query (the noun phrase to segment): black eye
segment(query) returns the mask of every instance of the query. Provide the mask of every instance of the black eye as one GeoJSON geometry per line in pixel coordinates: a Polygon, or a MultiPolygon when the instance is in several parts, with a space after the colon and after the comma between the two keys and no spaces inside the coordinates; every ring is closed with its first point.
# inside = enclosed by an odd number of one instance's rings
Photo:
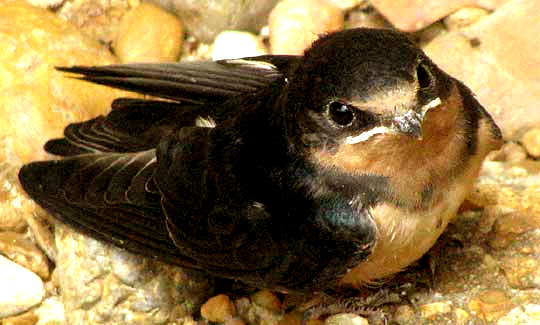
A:
{"type": "Polygon", "coordinates": [[[329,104],[329,116],[332,120],[332,121],[341,126],[346,126],[351,124],[354,119],[354,114],[351,106],[338,102],[333,102],[329,104]]]}
{"type": "Polygon", "coordinates": [[[418,65],[416,73],[417,73],[417,78],[420,88],[428,88],[432,83],[432,76],[428,69],[425,65],[421,63],[421,64],[418,65]]]}

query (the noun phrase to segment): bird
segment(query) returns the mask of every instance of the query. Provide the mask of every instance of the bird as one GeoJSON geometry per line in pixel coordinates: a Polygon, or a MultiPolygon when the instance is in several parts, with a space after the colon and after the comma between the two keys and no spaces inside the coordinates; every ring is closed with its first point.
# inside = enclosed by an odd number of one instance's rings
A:
{"type": "Polygon", "coordinates": [[[57,68],[77,79],[145,94],[146,98],[118,98],[112,102],[110,113],[66,126],[63,137],[47,141],[43,149],[59,158],[28,163],[20,168],[19,180],[27,194],[55,218],[85,234],[137,254],[187,268],[202,270],[215,277],[235,280],[248,286],[287,292],[322,291],[341,286],[360,287],[400,272],[427,252],[454,217],[470,190],[487,154],[502,145],[502,134],[491,116],[463,83],[444,72],[402,33],[390,30],[357,28],[322,35],[301,56],[273,55],[201,62],[115,64],[106,66],[77,66],[57,68]]]}

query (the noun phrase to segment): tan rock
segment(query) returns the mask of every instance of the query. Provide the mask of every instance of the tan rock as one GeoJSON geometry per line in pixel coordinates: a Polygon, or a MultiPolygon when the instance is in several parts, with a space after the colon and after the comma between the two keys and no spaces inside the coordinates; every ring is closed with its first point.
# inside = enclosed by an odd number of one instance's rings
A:
{"type": "Polygon", "coordinates": [[[0,232],[0,253],[16,263],[30,270],[40,276],[43,280],[47,280],[50,275],[48,261],[44,254],[29,240],[22,234],[11,232],[0,232]]]}
{"type": "Polygon", "coordinates": [[[516,289],[521,289],[540,288],[540,261],[538,258],[527,256],[509,256],[502,259],[501,265],[504,271],[504,274],[510,286],[516,289]]]}
{"type": "Polygon", "coordinates": [[[1,1],[0,21],[0,75],[2,95],[0,99],[0,161],[8,160],[14,165],[33,160],[46,158],[42,148],[45,141],[51,138],[60,136],[67,123],[90,118],[109,110],[111,101],[125,92],[115,91],[107,88],[68,78],[63,74],[54,70],[54,66],[67,66],[77,64],[95,65],[115,63],[115,59],[103,46],[81,34],[75,27],[46,10],[31,6],[23,1],[1,1]]]}
{"type": "Polygon", "coordinates": [[[411,324],[415,322],[416,318],[416,316],[414,308],[409,305],[399,305],[401,306],[397,307],[394,313],[393,318],[398,324],[411,324]]]}
{"type": "Polygon", "coordinates": [[[32,325],[36,324],[39,320],[38,315],[37,317],[36,313],[32,310],[29,311],[22,314],[1,319],[1,324],[4,325],[32,325]]]}
{"type": "Polygon", "coordinates": [[[522,136],[521,141],[524,147],[528,154],[535,158],[539,158],[540,156],[540,129],[536,128],[528,131],[522,136]]]}
{"type": "Polygon", "coordinates": [[[454,310],[455,318],[457,325],[467,325],[470,318],[470,316],[468,312],[461,308],[457,308],[454,310]]]}
{"type": "Polygon", "coordinates": [[[421,312],[422,318],[433,318],[437,316],[438,315],[450,313],[452,311],[453,303],[452,301],[442,301],[440,302],[435,302],[422,305],[419,307],[421,312]]]}
{"type": "Polygon", "coordinates": [[[506,315],[498,320],[497,325],[505,325],[528,324],[540,324],[540,304],[526,304],[523,306],[517,307],[513,309],[506,315]]]}
{"type": "Polygon", "coordinates": [[[110,44],[116,39],[116,35],[119,27],[120,22],[125,13],[126,13],[141,0],[70,0],[64,2],[62,6],[56,11],[58,15],[78,27],[81,32],[90,38],[98,40],[105,44],[110,44]]]}
{"type": "Polygon", "coordinates": [[[369,323],[367,319],[355,314],[349,313],[340,313],[342,314],[338,314],[330,316],[325,320],[324,324],[327,325],[369,325],[369,323]]]}
{"type": "Polygon", "coordinates": [[[300,55],[307,48],[322,34],[343,29],[344,19],[342,11],[335,5],[327,0],[285,0],[280,2],[272,11],[269,18],[269,25],[271,52],[274,54],[291,54],[300,55]]]}
{"type": "Polygon", "coordinates": [[[421,29],[461,8],[469,6],[477,6],[489,9],[494,9],[502,5],[506,0],[449,0],[445,1],[437,0],[371,0],[372,4],[398,29],[409,32],[416,31],[421,29]]]}
{"type": "Polygon", "coordinates": [[[498,150],[493,152],[488,155],[487,160],[500,161],[517,162],[525,160],[527,158],[527,154],[525,150],[522,146],[515,142],[507,142],[498,150]]]}
{"type": "Polygon", "coordinates": [[[540,20],[534,13],[540,12],[540,1],[513,0],[506,3],[493,13],[472,26],[437,37],[424,48],[427,54],[448,73],[461,80],[472,89],[480,102],[491,112],[507,140],[519,140],[524,132],[540,125],[540,115],[537,108],[540,98],[540,44],[537,40],[540,33],[540,20]]]}
{"type": "Polygon", "coordinates": [[[450,30],[457,30],[471,25],[479,21],[490,14],[490,11],[486,9],[478,7],[463,7],[443,19],[444,25],[450,30]]]}
{"type": "Polygon", "coordinates": [[[275,293],[269,290],[260,290],[251,296],[251,301],[256,304],[270,310],[277,312],[281,311],[282,307],[281,301],[279,299],[275,294],[275,293]]]}
{"type": "Polygon", "coordinates": [[[205,302],[201,308],[201,316],[208,320],[212,322],[223,322],[229,318],[232,318],[236,313],[235,307],[229,298],[229,297],[223,294],[219,294],[219,295],[212,297],[205,302]]]}
{"type": "Polygon", "coordinates": [[[217,36],[213,44],[212,55],[212,60],[231,59],[268,54],[268,50],[261,40],[255,35],[249,32],[235,31],[224,31],[217,36]]]}
{"type": "Polygon", "coordinates": [[[126,63],[133,62],[169,62],[176,61],[179,57],[181,51],[184,34],[184,29],[179,19],[158,6],[148,3],[144,3],[125,14],[120,24],[114,47],[115,52],[122,62],[126,63]]]}
{"type": "Polygon", "coordinates": [[[471,300],[468,304],[468,308],[478,316],[483,319],[489,322],[495,321],[505,314],[514,307],[514,305],[504,291],[496,290],[490,290],[481,293],[477,298],[471,300]]]}

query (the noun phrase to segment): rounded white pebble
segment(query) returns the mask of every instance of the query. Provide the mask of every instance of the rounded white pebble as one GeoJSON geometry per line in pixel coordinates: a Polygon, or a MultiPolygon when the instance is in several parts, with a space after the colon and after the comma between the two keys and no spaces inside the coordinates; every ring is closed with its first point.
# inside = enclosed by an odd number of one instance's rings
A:
{"type": "Polygon", "coordinates": [[[36,274],[23,267],[0,255],[0,318],[16,315],[23,312],[40,303],[44,297],[45,291],[44,283],[36,274]]]}
{"type": "Polygon", "coordinates": [[[217,36],[213,44],[212,57],[213,60],[231,59],[268,54],[268,51],[262,42],[256,35],[247,32],[235,31],[224,31],[217,36]]]}

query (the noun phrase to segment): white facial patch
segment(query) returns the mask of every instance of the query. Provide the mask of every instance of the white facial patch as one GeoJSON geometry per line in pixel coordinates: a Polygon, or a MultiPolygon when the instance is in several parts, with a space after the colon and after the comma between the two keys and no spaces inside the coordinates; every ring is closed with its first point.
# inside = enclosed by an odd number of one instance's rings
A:
{"type": "Polygon", "coordinates": [[[440,98],[438,97],[432,100],[422,107],[421,112],[422,115],[425,115],[428,110],[434,108],[438,106],[442,103],[440,98]]]}
{"type": "Polygon", "coordinates": [[[354,144],[359,143],[365,141],[378,134],[383,134],[392,132],[396,132],[385,126],[378,126],[380,127],[376,127],[364,132],[357,136],[350,136],[345,139],[345,143],[348,144],[354,144]]]}

